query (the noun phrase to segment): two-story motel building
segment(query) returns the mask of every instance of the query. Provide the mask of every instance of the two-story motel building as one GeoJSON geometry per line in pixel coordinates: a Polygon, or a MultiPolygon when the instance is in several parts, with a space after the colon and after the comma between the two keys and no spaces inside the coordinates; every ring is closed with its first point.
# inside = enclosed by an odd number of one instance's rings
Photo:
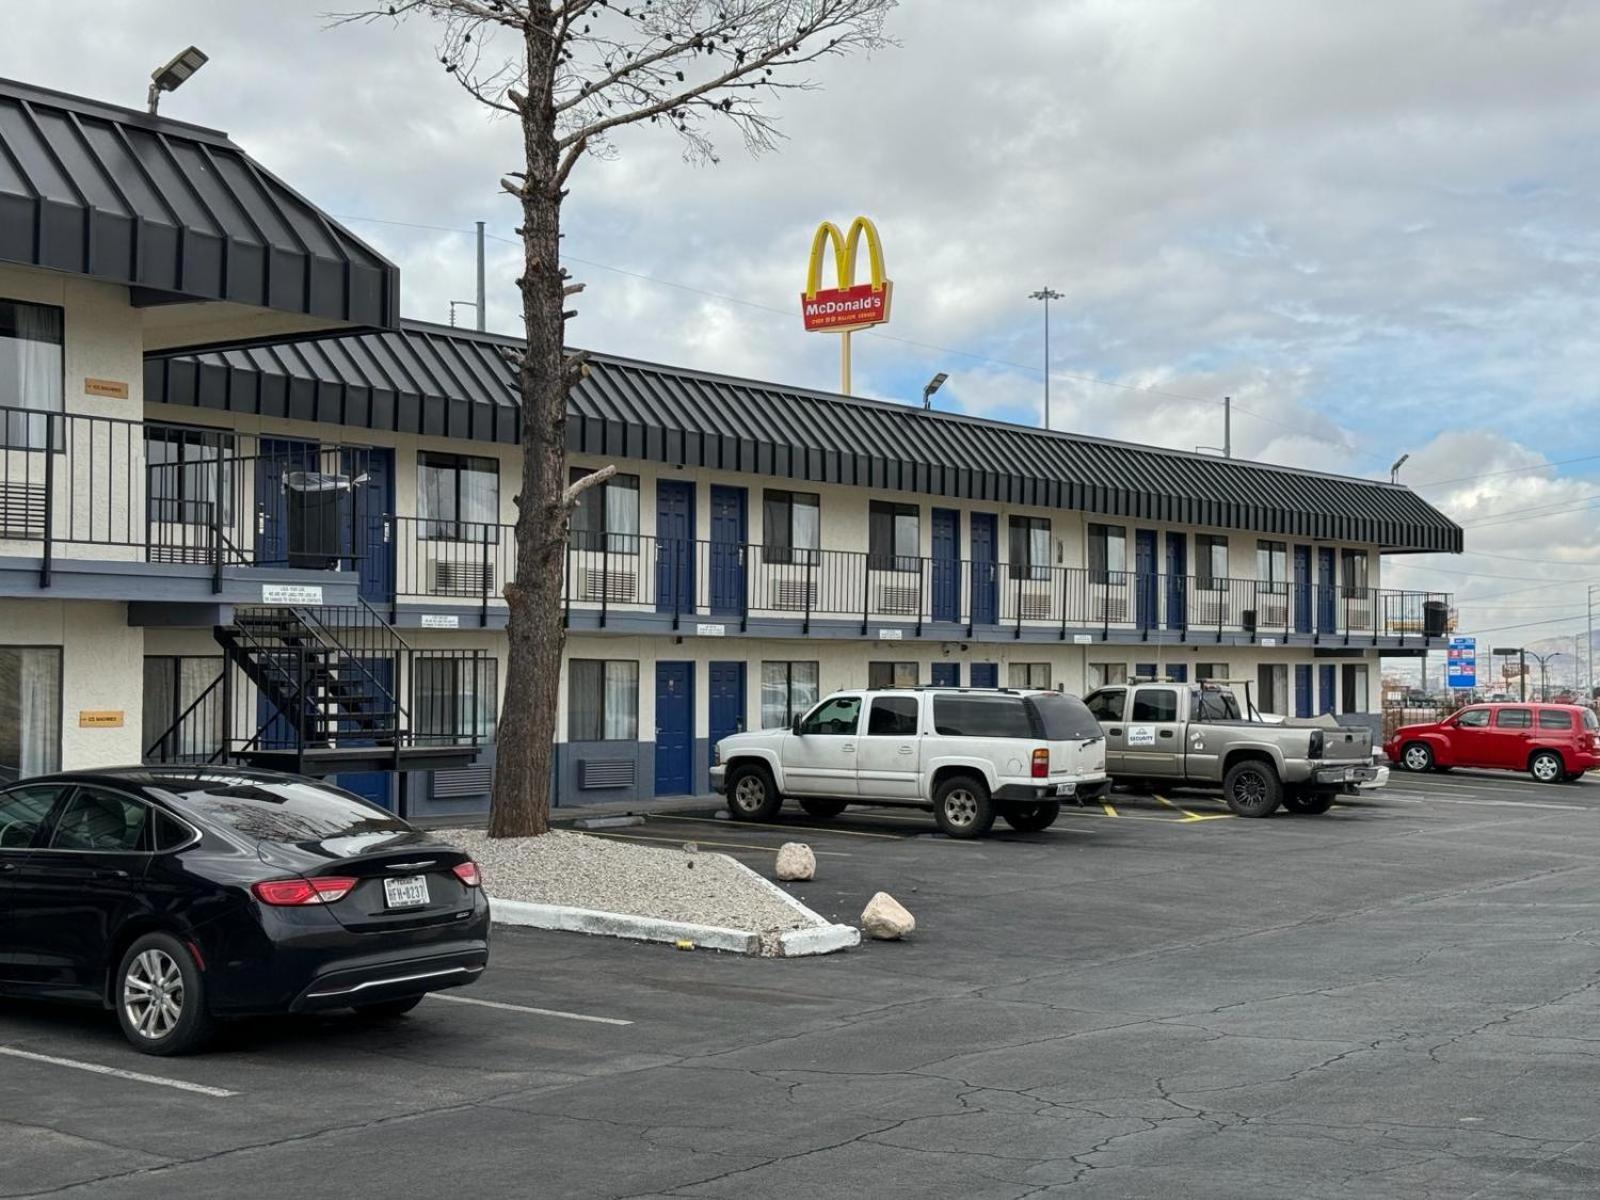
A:
{"type": "MultiPolygon", "coordinates": [[[[417,815],[481,811],[492,777],[519,460],[516,397],[501,338],[398,319],[398,271],[217,132],[19,85],[0,84],[0,778],[142,760],[243,761],[323,774],[417,815]]],[[[570,400],[569,449],[574,472],[614,463],[619,475],[584,496],[568,541],[557,781],[560,804],[704,792],[711,743],[733,730],[782,724],[823,692],[846,686],[919,683],[1059,687],[1078,692],[1133,674],[1250,679],[1263,710],[1359,720],[1377,705],[1379,656],[1419,653],[1443,639],[1450,598],[1382,587],[1384,555],[1461,549],[1462,531],[1403,486],[1119,443],[598,355],[570,400]]]]}

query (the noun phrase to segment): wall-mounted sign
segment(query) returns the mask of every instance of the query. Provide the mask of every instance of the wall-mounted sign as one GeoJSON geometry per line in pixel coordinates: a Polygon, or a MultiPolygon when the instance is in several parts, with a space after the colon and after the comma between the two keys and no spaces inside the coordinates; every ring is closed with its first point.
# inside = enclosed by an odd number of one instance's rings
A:
{"type": "Polygon", "coordinates": [[[696,632],[698,636],[707,637],[721,637],[726,635],[726,626],[722,624],[712,624],[702,623],[696,625],[696,632]]]}
{"type": "Polygon", "coordinates": [[[84,728],[123,728],[125,719],[125,710],[79,710],[79,727],[84,728]]]}
{"type": "Polygon", "coordinates": [[[128,399],[130,395],[129,385],[125,382],[93,378],[85,378],[84,385],[84,394],[119,399],[128,399]]]}
{"type": "Polygon", "coordinates": [[[452,614],[443,614],[425,613],[420,616],[420,627],[425,628],[433,628],[454,629],[459,628],[460,616],[452,614]]]}
{"type": "Polygon", "coordinates": [[[1260,639],[1260,645],[1264,647],[1275,647],[1277,644],[1277,638],[1264,637],[1260,639]]]}
{"type": "Polygon", "coordinates": [[[878,631],[879,640],[903,640],[903,630],[899,629],[889,629],[885,628],[878,631]]]}
{"type": "Polygon", "coordinates": [[[262,603],[293,605],[323,605],[323,589],[321,585],[275,584],[263,584],[261,590],[262,603]]]}
{"type": "Polygon", "coordinates": [[[841,392],[850,394],[850,332],[889,321],[893,284],[886,276],[881,241],[873,223],[865,216],[857,216],[844,235],[833,222],[823,221],[815,232],[810,253],[805,291],[801,295],[804,330],[841,333],[841,392]],[[867,243],[870,273],[868,282],[856,284],[855,273],[857,255],[863,235],[867,243]],[[824,248],[831,246],[835,267],[835,287],[822,288],[824,248]]]}
{"type": "Polygon", "coordinates": [[[1092,635],[1086,634],[1073,634],[1072,639],[1073,643],[1086,645],[1092,643],[1093,639],[1092,635]]]}

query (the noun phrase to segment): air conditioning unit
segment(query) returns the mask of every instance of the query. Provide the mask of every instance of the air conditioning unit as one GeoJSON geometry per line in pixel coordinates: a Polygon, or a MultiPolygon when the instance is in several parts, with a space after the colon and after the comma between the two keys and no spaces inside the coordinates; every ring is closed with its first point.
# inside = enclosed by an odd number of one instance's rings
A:
{"type": "Polygon", "coordinates": [[[636,570],[581,567],[577,572],[578,584],[574,594],[576,600],[587,603],[636,603],[638,592],[638,579],[636,570]]]}
{"type": "Polygon", "coordinates": [[[0,537],[28,540],[42,540],[45,532],[46,494],[43,484],[15,483],[0,484],[0,537]]]}
{"type": "Polygon", "coordinates": [[[878,587],[874,594],[873,612],[881,614],[913,616],[917,615],[920,603],[920,589],[914,585],[885,584],[878,587]]]}
{"type": "Polygon", "coordinates": [[[1054,606],[1048,588],[1025,588],[1019,597],[1020,611],[1020,619],[1030,621],[1047,621],[1052,619],[1054,606]]]}
{"type": "Polygon", "coordinates": [[[782,610],[807,611],[815,607],[816,595],[816,585],[814,581],[781,579],[773,582],[770,589],[772,608],[782,610]]]}
{"type": "Polygon", "coordinates": [[[1373,623],[1371,602],[1363,598],[1348,601],[1345,607],[1348,630],[1371,630],[1373,623]]]}
{"type": "Polygon", "coordinates": [[[1095,602],[1094,619],[1108,623],[1119,623],[1128,621],[1128,602],[1126,596],[1100,596],[1095,602]]]}
{"type": "Polygon", "coordinates": [[[1259,626],[1266,629],[1281,629],[1286,627],[1288,622],[1288,606],[1285,600],[1278,599],[1264,598],[1257,616],[1259,626]]]}
{"type": "Polygon", "coordinates": [[[1195,604],[1195,611],[1190,623],[1205,626],[1220,626],[1227,623],[1228,607],[1227,600],[1221,597],[1209,598],[1202,596],[1195,604]]]}
{"type": "Polygon", "coordinates": [[[430,594],[438,596],[480,596],[484,594],[494,595],[494,568],[492,563],[437,560],[433,564],[433,585],[430,594]]]}

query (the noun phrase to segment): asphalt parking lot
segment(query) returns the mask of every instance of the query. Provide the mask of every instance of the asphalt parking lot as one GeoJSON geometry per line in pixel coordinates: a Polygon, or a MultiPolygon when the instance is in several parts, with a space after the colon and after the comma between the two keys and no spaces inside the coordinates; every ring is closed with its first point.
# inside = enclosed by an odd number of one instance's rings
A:
{"type": "Polygon", "coordinates": [[[384,1026],[338,1017],[241,1025],[204,1057],[162,1061],[133,1053],[104,1016],[0,1001],[0,1195],[91,1197],[349,1195],[515,1197],[1433,1197],[1592,1196],[1600,1192],[1600,1114],[1594,1102],[1600,1019],[1600,782],[1540,787],[1521,777],[1458,772],[1445,776],[1396,776],[1387,792],[1353,797],[1326,816],[1240,821],[1202,794],[1112,795],[1109,807],[1069,812],[1051,831],[962,843],[931,836],[931,819],[910,812],[851,813],[824,826],[796,815],[767,828],[681,813],[612,835],[700,844],[766,867],[777,844],[801,835],[818,851],[819,879],[795,889],[817,910],[851,920],[874,890],[889,889],[918,916],[916,938],[809,961],[759,961],[558,934],[497,930],[493,965],[480,983],[384,1026]]]}

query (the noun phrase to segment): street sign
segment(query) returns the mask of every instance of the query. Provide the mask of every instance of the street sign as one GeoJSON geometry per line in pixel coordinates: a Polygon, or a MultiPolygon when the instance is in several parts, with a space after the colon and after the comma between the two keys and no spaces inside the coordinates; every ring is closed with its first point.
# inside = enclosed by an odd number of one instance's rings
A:
{"type": "Polygon", "coordinates": [[[1477,686],[1476,659],[1476,640],[1472,637],[1453,636],[1447,642],[1447,686],[1452,689],[1471,689],[1477,686]]]}

